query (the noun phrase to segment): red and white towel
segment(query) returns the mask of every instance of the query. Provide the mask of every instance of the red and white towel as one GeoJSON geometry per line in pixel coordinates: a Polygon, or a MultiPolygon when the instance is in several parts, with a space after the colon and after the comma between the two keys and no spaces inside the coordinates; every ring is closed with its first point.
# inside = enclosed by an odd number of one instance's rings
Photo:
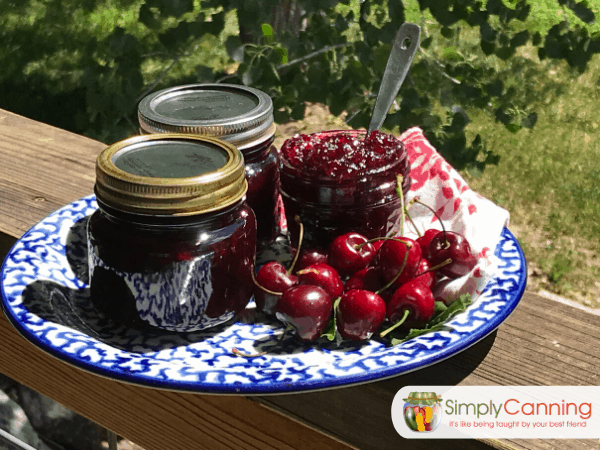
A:
{"type": "MultiPolygon", "coordinates": [[[[465,236],[473,250],[479,257],[478,263],[470,273],[458,279],[439,283],[434,292],[435,297],[443,297],[449,304],[462,294],[468,293],[473,295],[473,300],[481,293],[492,276],[497,265],[497,259],[494,255],[494,251],[499,241],[503,228],[509,224],[509,212],[490,201],[472,190],[461,176],[437,151],[425,137],[421,129],[415,126],[405,132],[399,137],[406,145],[411,167],[412,186],[407,195],[407,202],[417,196],[420,200],[434,209],[441,218],[447,231],[457,232],[465,236]]],[[[443,229],[431,211],[419,204],[413,204],[410,210],[411,217],[422,233],[428,228],[443,229]]],[[[404,236],[414,239],[419,237],[408,220],[405,225],[404,236]]]]}

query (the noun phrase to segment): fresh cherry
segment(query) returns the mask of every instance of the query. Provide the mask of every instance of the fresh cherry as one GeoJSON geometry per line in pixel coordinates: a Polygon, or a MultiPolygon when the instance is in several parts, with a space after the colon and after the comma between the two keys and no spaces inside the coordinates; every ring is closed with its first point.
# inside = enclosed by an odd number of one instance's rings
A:
{"type": "Polygon", "coordinates": [[[293,286],[298,284],[299,280],[297,276],[288,273],[283,265],[276,261],[271,261],[261,267],[256,276],[257,287],[255,285],[255,299],[258,309],[269,315],[274,314],[274,309],[282,293],[293,286]],[[265,292],[267,290],[272,292],[265,292]]]}
{"type": "Polygon", "coordinates": [[[422,283],[429,288],[432,289],[436,281],[435,271],[430,271],[430,264],[426,258],[422,258],[418,266],[417,274],[414,279],[414,280],[418,281],[422,283]]]}
{"type": "Polygon", "coordinates": [[[320,337],[326,327],[332,312],[332,300],[330,295],[321,287],[312,285],[298,285],[292,287],[285,291],[275,306],[275,313],[277,318],[281,321],[293,327],[296,332],[296,339],[302,342],[308,342],[313,341],[320,337]]]}
{"type": "Polygon", "coordinates": [[[428,259],[432,265],[438,265],[448,258],[452,261],[448,264],[439,268],[438,271],[449,278],[453,279],[461,277],[467,274],[474,268],[477,263],[477,257],[473,252],[467,240],[463,235],[453,232],[448,231],[438,233],[431,241],[429,245],[429,252],[432,256],[428,259]]]}
{"type": "Polygon", "coordinates": [[[373,292],[366,290],[352,289],[344,294],[341,298],[336,315],[336,322],[337,328],[341,336],[350,340],[359,341],[370,339],[384,321],[386,316],[386,305],[383,299],[378,295],[373,292]]]}
{"type": "Polygon", "coordinates": [[[389,283],[394,280],[394,286],[399,286],[414,278],[417,272],[419,263],[421,259],[421,248],[414,240],[403,237],[399,238],[387,239],[378,251],[377,256],[376,263],[380,268],[384,280],[389,283]]]}
{"type": "MultiPolygon", "coordinates": [[[[406,329],[415,328],[423,328],[432,317],[434,313],[435,304],[433,295],[430,289],[417,281],[413,280],[406,283],[396,290],[387,305],[387,315],[388,319],[391,323],[396,324],[400,322],[408,310],[408,315],[400,326],[406,329]]],[[[391,328],[382,333],[382,335],[391,329],[391,328]]]]}
{"type": "Polygon", "coordinates": [[[301,270],[311,265],[319,263],[327,263],[328,257],[327,253],[320,249],[305,249],[307,250],[302,250],[295,266],[297,270],[301,270]]]}
{"type": "Polygon", "coordinates": [[[352,232],[339,236],[330,244],[329,251],[328,263],[335,268],[341,273],[346,274],[351,274],[360,270],[367,266],[371,261],[375,254],[375,249],[372,243],[370,243],[366,237],[358,233],[352,232]]]}
{"type": "Polygon", "coordinates": [[[382,276],[378,266],[370,265],[355,273],[347,280],[344,287],[346,292],[352,289],[363,289],[375,292],[376,291],[385,285],[385,281],[382,276]]]}
{"type": "Polygon", "coordinates": [[[423,258],[430,260],[431,256],[429,252],[429,245],[431,241],[440,231],[435,229],[427,229],[423,235],[416,240],[416,241],[420,246],[422,250],[422,254],[423,258]]]}
{"type": "Polygon", "coordinates": [[[330,265],[323,263],[318,263],[310,265],[306,268],[296,272],[300,284],[308,284],[322,287],[332,298],[336,298],[342,295],[344,288],[341,278],[337,271],[330,265]]]}

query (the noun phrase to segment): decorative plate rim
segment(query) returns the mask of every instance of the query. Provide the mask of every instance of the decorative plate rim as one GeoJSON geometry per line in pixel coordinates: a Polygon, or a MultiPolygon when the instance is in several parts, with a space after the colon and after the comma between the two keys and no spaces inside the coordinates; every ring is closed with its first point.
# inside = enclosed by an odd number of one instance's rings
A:
{"type": "MultiPolygon", "coordinates": [[[[527,284],[527,264],[522,249],[514,235],[505,227],[502,232],[503,237],[515,245],[519,257],[520,269],[518,274],[517,289],[499,312],[467,336],[449,344],[431,354],[423,361],[411,361],[395,366],[382,367],[357,374],[348,374],[342,377],[325,377],[320,380],[298,381],[261,384],[216,384],[203,381],[192,381],[151,378],[103,367],[61,350],[37,336],[21,322],[10,304],[9,296],[5,291],[4,281],[6,276],[7,264],[20,242],[28,237],[46,221],[73,207],[78,202],[96,200],[92,194],[62,207],[45,217],[28,230],[13,246],[7,254],[0,270],[0,289],[3,310],[9,321],[24,338],[43,351],[64,362],[90,373],[126,383],[154,388],[195,393],[226,395],[269,395],[308,392],[352,386],[399,376],[436,364],[467,349],[483,339],[497,329],[513,312],[522,298],[527,284]]],[[[396,349],[401,349],[406,343],[396,347],[389,347],[377,354],[393,355],[396,349]]],[[[119,349],[117,350],[134,361],[140,358],[139,354],[132,353],[119,349]]],[[[477,301],[468,308],[467,312],[478,304],[496,276],[494,276],[477,301]]],[[[93,337],[75,329],[71,329],[73,333],[93,339],[93,337]]],[[[72,216],[75,221],[85,218],[84,214],[72,216]]],[[[22,290],[11,297],[21,297],[22,290]]],[[[372,355],[361,356],[362,361],[372,355]]],[[[438,332],[430,336],[442,334],[438,332]]]]}

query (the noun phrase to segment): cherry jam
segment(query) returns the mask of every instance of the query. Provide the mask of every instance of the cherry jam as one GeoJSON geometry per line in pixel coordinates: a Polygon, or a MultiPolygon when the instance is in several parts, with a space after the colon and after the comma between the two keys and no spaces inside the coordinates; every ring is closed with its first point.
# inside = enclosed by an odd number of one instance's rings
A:
{"type": "Polygon", "coordinates": [[[339,235],[352,231],[362,234],[368,238],[384,236],[396,225],[400,217],[400,200],[396,191],[397,175],[403,175],[402,189],[405,196],[410,187],[410,163],[403,143],[394,137],[375,131],[365,140],[365,132],[351,131],[332,131],[306,135],[297,135],[285,142],[281,149],[280,162],[281,193],[284,204],[292,245],[297,241],[299,228],[294,218],[298,215],[304,227],[305,246],[325,248],[339,235]]]}
{"type": "Polygon", "coordinates": [[[109,147],[98,157],[96,188],[98,207],[88,221],[88,237],[91,301],[100,312],[119,322],[136,328],[153,327],[176,332],[188,332],[206,329],[223,323],[233,318],[245,308],[251,298],[253,290],[252,272],[254,265],[256,246],[256,219],[245,199],[247,184],[245,180],[243,157],[236,148],[215,139],[167,134],[145,136],[126,140],[109,147]]]}

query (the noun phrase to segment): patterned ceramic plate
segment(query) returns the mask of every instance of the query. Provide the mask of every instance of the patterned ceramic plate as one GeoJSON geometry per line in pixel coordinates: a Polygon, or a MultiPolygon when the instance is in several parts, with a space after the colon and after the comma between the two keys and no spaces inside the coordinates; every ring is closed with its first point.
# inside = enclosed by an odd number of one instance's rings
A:
{"type": "Polygon", "coordinates": [[[154,387],[195,392],[234,394],[261,394],[294,392],[337,387],[377,380],[409,372],[441,361],[473,345],[497,328],[516,307],[524,292],[527,272],[524,256],[514,236],[505,228],[495,253],[500,261],[498,271],[476,302],[450,322],[455,331],[438,332],[419,337],[393,348],[373,340],[362,344],[344,343],[339,346],[323,339],[314,344],[297,344],[290,335],[273,352],[251,359],[234,356],[232,348],[251,354],[268,347],[278,340],[283,328],[275,322],[255,321],[252,317],[254,310],[249,307],[245,320],[228,323],[207,331],[184,334],[160,333],[145,335],[118,325],[100,316],[90,305],[87,281],[87,249],[85,234],[87,218],[97,208],[94,196],[88,196],[55,212],[30,229],[17,243],[6,258],[0,276],[3,304],[7,316],[23,336],[45,351],[64,361],[91,372],[123,381],[154,387]]]}

